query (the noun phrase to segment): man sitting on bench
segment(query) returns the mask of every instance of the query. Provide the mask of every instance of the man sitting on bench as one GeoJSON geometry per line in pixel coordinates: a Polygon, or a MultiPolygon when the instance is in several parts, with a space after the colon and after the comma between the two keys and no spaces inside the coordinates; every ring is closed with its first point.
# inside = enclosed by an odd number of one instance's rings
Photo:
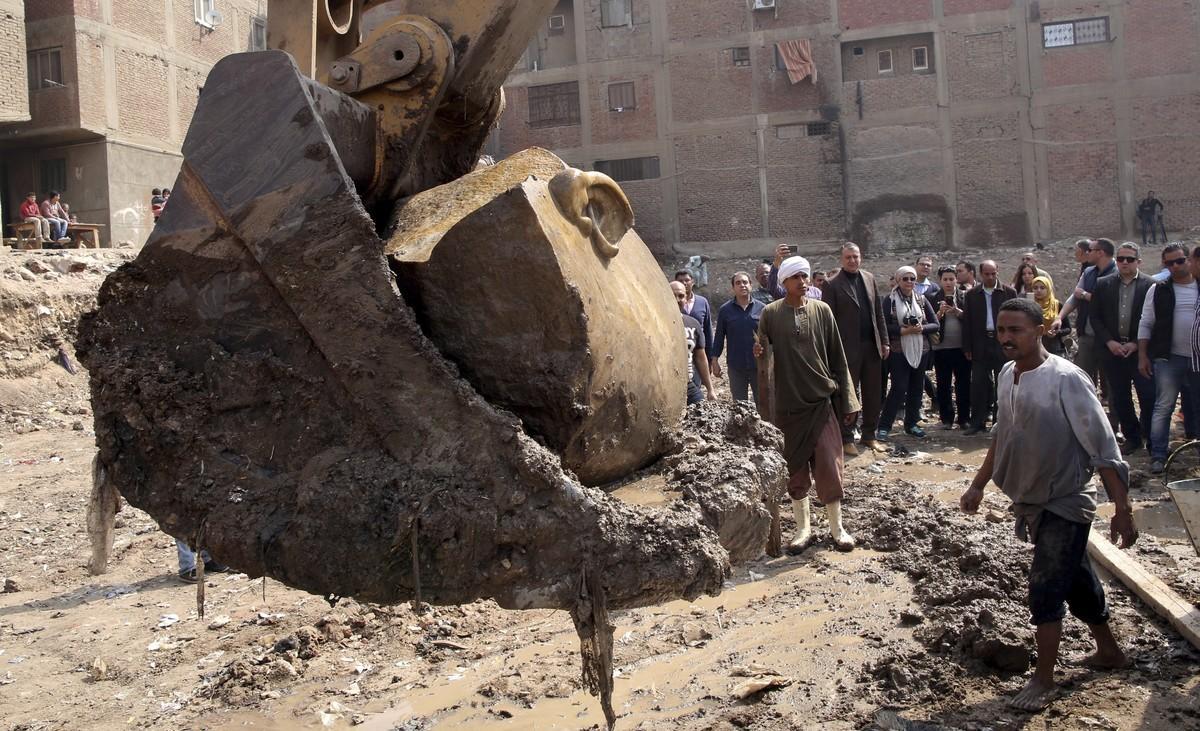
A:
{"type": "Polygon", "coordinates": [[[22,222],[34,224],[33,231],[34,238],[41,244],[51,239],[51,229],[49,221],[41,215],[40,209],[36,197],[36,193],[31,192],[27,194],[26,198],[20,206],[20,214],[22,222]]]}
{"type": "Polygon", "coordinates": [[[41,202],[41,214],[49,223],[51,230],[51,238],[58,243],[65,243],[71,241],[67,236],[67,227],[69,223],[67,215],[62,209],[59,192],[52,189],[41,202]]]}

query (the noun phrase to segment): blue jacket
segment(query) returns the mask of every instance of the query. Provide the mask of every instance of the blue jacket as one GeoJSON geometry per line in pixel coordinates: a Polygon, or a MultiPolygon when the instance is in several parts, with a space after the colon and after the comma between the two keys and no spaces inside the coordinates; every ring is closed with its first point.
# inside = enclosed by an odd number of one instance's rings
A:
{"type": "Polygon", "coordinates": [[[721,354],[728,338],[729,351],[727,355],[727,364],[730,369],[745,370],[755,370],[757,367],[753,353],[754,337],[757,331],[760,318],[765,306],[760,302],[752,298],[748,307],[744,309],[733,299],[723,304],[718,311],[716,328],[714,349],[709,353],[709,358],[718,358],[721,354]]]}
{"type": "Polygon", "coordinates": [[[711,357],[713,350],[713,324],[710,304],[706,298],[701,295],[694,293],[694,303],[690,316],[700,322],[704,333],[704,345],[706,353],[711,357]]]}

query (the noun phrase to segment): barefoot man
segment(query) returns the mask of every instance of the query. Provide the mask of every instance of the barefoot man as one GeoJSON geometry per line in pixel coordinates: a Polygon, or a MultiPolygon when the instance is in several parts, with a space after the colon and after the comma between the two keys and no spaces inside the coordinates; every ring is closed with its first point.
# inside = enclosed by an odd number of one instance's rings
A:
{"type": "Polygon", "coordinates": [[[1087,624],[1098,649],[1083,662],[1097,669],[1116,669],[1129,664],[1109,626],[1105,595],[1087,554],[1088,536],[1096,510],[1096,488],[1089,484],[1095,469],[1116,509],[1110,525],[1112,541],[1122,548],[1130,547],[1137,538],[1127,491],[1129,468],[1121,457],[1115,437],[1089,377],[1072,363],[1047,352],[1042,345],[1043,321],[1039,304],[1021,297],[1003,303],[998,314],[996,337],[1009,361],[998,378],[997,418],[992,443],[982,466],[959,503],[966,513],[978,510],[986,484],[992,479],[1013,501],[1017,536],[1034,543],[1028,595],[1037,649],[1037,663],[1033,676],[1009,704],[1024,711],[1037,711],[1049,705],[1057,690],[1053,675],[1067,606],[1072,614],[1087,624]]]}
{"type": "Polygon", "coordinates": [[[798,256],[783,260],[777,277],[787,296],[770,304],[761,313],[754,353],[757,358],[763,356],[765,342],[773,346],[775,390],[775,420],[785,437],[784,453],[790,476],[788,486],[797,525],[796,535],[788,549],[792,554],[805,550],[812,540],[808,491],[814,484],[819,498],[825,506],[833,542],[840,551],[854,548],[854,539],[843,529],[841,515],[843,454],[841,424],[853,424],[860,409],[836,323],[830,306],[807,297],[811,268],[807,260],[798,256]]]}

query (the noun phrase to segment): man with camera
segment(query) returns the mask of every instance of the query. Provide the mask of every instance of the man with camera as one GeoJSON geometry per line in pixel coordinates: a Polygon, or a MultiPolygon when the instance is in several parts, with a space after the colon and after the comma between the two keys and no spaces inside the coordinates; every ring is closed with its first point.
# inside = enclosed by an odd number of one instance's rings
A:
{"type": "MultiPolygon", "coordinates": [[[[776,247],[774,260],[769,274],[768,289],[773,295],[775,299],[782,299],[786,296],[786,292],[779,278],[779,272],[782,262],[786,259],[798,255],[798,246],[793,244],[780,244],[776,247]]],[[[807,299],[821,301],[822,297],[822,289],[811,282],[807,289],[807,299]]]]}

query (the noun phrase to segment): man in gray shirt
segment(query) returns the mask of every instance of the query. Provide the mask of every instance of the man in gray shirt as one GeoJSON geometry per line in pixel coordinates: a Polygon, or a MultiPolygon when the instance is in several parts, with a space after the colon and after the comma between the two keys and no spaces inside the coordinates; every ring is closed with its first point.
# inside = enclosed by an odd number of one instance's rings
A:
{"type": "Polygon", "coordinates": [[[1043,316],[1040,306],[1022,297],[1005,302],[998,315],[996,337],[1010,362],[1003,367],[998,384],[997,417],[993,441],[984,462],[959,504],[966,513],[978,510],[986,483],[992,479],[1013,502],[1018,537],[1034,542],[1034,550],[1029,577],[1029,599],[1032,623],[1036,626],[1037,666],[1026,686],[1009,702],[1013,707],[1030,712],[1042,709],[1053,700],[1057,690],[1053,675],[1066,609],[1088,625],[1098,650],[1084,662],[1097,669],[1125,668],[1129,663],[1109,627],[1105,593],[1087,554],[1088,535],[1096,512],[1096,488],[1089,483],[1096,470],[1117,509],[1109,527],[1113,542],[1126,549],[1138,538],[1127,490],[1129,472],[1090,379],[1070,362],[1048,353],[1042,344],[1043,316]]]}

